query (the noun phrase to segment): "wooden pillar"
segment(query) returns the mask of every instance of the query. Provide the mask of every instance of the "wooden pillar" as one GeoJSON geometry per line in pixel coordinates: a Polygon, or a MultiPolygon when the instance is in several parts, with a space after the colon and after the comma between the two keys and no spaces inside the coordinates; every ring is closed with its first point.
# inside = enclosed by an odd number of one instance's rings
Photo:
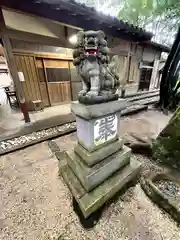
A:
{"type": "MultiPolygon", "coordinates": [[[[127,61],[127,67],[126,65],[127,71],[127,76],[126,74],[127,77],[125,82],[126,82],[125,86],[126,84],[126,87],[129,81],[130,71],[131,63],[132,49],[133,45],[134,44],[130,43],[130,47],[128,52],[127,61]]],[[[121,97],[124,98],[125,96],[125,87],[124,85],[121,91],[121,97]]]]}
{"type": "Polygon", "coordinates": [[[23,90],[22,85],[19,78],[15,60],[12,50],[12,48],[10,40],[6,32],[6,29],[3,16],[2,9],[0,9],[0,29],[2,41],[3,42],[4,52],[10,73],[14,83],[17,94],[19,101],[21,110],[24,116],[24,119],[26,123],[30,122],[30,119],[25,99],[23,90]]]}
{"type": "Polygon", "coordinates": [[[158,83],[157,82],[158,68],[159,64],[159,60],[157,59],[154,61],[152,73],[151,77],[149,90],[153,90],[153,89],[157,88],[158,83]]]}

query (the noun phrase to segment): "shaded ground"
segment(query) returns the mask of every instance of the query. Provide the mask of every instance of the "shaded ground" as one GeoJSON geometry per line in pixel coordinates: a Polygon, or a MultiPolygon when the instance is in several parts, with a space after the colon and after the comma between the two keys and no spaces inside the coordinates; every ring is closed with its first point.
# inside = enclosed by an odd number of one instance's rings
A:
{"type": "Polygon", "coordinates": [[[162,113],[162,112],[152,109],[145,112],[141,112],[137,114],[126,117],[123,118],[120,125],[120,136],[122,136],[130,141],[132,141],[135,139],[131,136],[135,135],[140,138],[146,140],[153,138],[156,138],[157,136],[167,123],[171,117],[172,113],[167,116],[162,113]]]}
{"type": "MultiPolygon", "coordinates": [[[[73,239],[80,239],[127,240],[180,240],[180,230],[177,225],[168,215],[164,213],[146,197],[139,184],[134,187],[128,189],[128,191],[109,206],[105,208],[101,219],[97,225],[91,230],[84,230],[81,226],[77,217],[72,208],[72,197],[68,189],[58,175],[58,161],[50,151],[48,147],[48,142],[44,142],[13,153],[1,156],[0,161],[0,224],[1,231],[0,234],[0,239],[6,240],[22,239],[27,240],[38,239],[36,240],[57,239],[73,239]]],[[[134,118],[122,120],[123,131],[127,132],[131,124],[131,132],[134,124],[138,121],[147,121],[147,128],[149,128],[149,120],[154,125],[158,125],[156,117],[160,118],[161,114],[156,112],[148,112],[143,115],[137,114],[134,118]],[[156,121],[151,121],[151,119],[156,119],[156,121]],[[128,120],[130,124],[126,124],[128,120]]],[[[61,150],[66,150],[72,148],[76,140],[76,133],[55,139],[61,150]]],[[[144,171],[147,167],[149,160],[137,155],[138,159],[145,163],[144,171]]],[[[169,118],[163,115],[161,125],[166,123],[169,118]]],[[[152,133],[156,134],[157,128],[153,127],[152,133]]],[[[133,127],[136,131],[142,128],[133,127]]],[[[143,130],[146,131],[145,125],[143,130]]]]}
{"type": "Polygon", "coordinates": [[[18,110],[14,110],[10,108],[8,104],[3,104],[5,105],[0,106],[0,141],[7,139],[12,138],[31,133],[35,131],[36,131],[48,128],[70,122],[75,121],[75,119],[70,110],[70,104],[65,104],[52,107],[46,108],[42,111],[35,112],[31,112],[29,113],[31,121],[31,123],[25,124],[22,113],[18,110]]]}

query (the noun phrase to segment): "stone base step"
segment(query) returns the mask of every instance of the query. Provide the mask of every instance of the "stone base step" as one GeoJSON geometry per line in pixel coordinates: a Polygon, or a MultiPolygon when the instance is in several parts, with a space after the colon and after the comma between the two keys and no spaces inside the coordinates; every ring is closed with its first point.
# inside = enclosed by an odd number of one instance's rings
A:
{"type": "Polygon", "coordinates": [[[159,89],[155,89],[153,90],[152,90],[148,91],[150,90],[146,91],[139,91],[135,93],[127,94],[125,96],[126,99],[134,97],[139,96],[147,95],[153,93],[159,93],[159,89]]]}
{"type": "Polygon", "coordinates": [[[159,92],[154,92],[156,93],[149,93],[144,95],[140,95],[129,98],[127,98],[127,101],[130,102],[135,102],[146,99],[154,97],[158,97],[159,96],[159,92]]]}
{"type": "Polygon", "coordinates": [[[126,108],[127,109],[122,110],[121,115],[122,116],[126,116],[132,114],[139,113],[137,112],[143,111],[148,109],[148,106],[146,105],[135,104],[131,106],[126,108]]]}
{"type": "Polygon", "coordinates": [[[111,155],[121,149],[123,145],[123,140],[119,138],[119,139],[108,144],[92,152],[87,151],[84,147],[79,144],[75,145],[74,150],[82,159],[88,166],[92,166],[95,164],[96,164],[105,158],[111,155]]]}
{"type": "Polygon", "coordinates": [[[125,109],[121,111],[121,116],[126,116],[132,114],[139,113],[137,112],[143,111],[148,109],[148,105],[151,105],[157,103],[159,101],[159,97],[156,97],[155,95],[155,97],[143,99],[133,102],[129,103],[129,106],[125,109]]]}
{"type": "Polygon", "coordinates": [[[64,166],[62,170],[62,174],[65,181],[71,191],[77,202],[85,218],[86,218],[101,207],[104,203],[110,199],[121,189],[129,182],[135,178],[139,173],[140,171],[141,163],[138,161],[132,158],[130,162],[131,163],[127,165],[122,169],[121,169],[104,182],[90,192],[86,192],[86,191],[82,186],[68,165],[64,166]]]}
{"type": "Polygon", "coordinates": [[[124,166],[128,164],[130,160],[131,150],[131,149],[126,146],[123,146],[122,150],[119,151],[106,158],[100,162],[96,164],[91,167],[84,163],[82,159],[72,150],[71,152],[67,152],[67,157],[66,159],[67,163],[79,180],[83,186],[88,192],[100,184],[104,181],[115,172],[124,166]]]}
{"type": "Polygon", "coordinates": [[[151,105],[157,103],[159,100],[159,96],[157,97],[155,97],[147,99],[147,101],[144,100],[143,102],[143,99],[141,103],[145,105],[151,105]]]}

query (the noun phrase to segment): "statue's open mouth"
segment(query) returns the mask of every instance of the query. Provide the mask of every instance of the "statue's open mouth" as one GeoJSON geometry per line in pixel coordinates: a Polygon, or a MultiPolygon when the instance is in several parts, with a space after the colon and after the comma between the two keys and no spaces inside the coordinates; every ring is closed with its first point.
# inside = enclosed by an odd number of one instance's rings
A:
{"type": "Polygon", "coordinates": [[[88,55],[97,55],[98,51],[97,47],[95,46],[93,46],[89,47],[91,46],[86,46],[85,49],[85,54],[88,55]]]}

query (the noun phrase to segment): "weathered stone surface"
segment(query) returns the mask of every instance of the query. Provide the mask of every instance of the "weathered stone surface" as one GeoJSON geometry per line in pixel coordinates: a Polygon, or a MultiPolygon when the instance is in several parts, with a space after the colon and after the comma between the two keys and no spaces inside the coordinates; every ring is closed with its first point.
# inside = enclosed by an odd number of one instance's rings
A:
{"type": "Polygon", "coordinates": [[[66,151],[59,151],[55,152],[55,154],[56,158],[60,161],[64,160],[64,159],[67,155],[66,151]]]}
{"type": "Polygon", "coordinates": [[[62,167],[62,171],[61,172],[66,183],[68,184],[73,183],[73,188],[70,188],[74,197],[75,195],[77,200],[78,199],[85,195],[86,193],[86,191],[80,183],[79,181],[74,174],[68,165],[66,163],[66,165],[62,167]]]}
{"type": "Polygon", "coordinates": [[[80,94],[78,98],[80,103],[87,105],[100,104],[106,102],[118,100],[119,95],[118,94],[114,94],[95,96],[91,97],[93,96],[85,96],[80,94]]]}
{"type": "Polygon", "coordinates": [[[50,140],[48,144],[49,147],[53,153],[60,151],[60,149],[58,145],[57,145],[55,141],[51,140],[50,140]]]}
{"type": "Polygon", "coordinates": [[[105,202],[111,198],[122,188],[130,181],[136,177],[140,170],[141,164],[140,162],[134,159],[131,159],[131,160],[130,164],[129,164],[122,169],[121,169],[108,179],[89,193],[86,193],[81,197],[78,196],[82,195],[83,189],[82,185],[80,183],[69,167],[64,168],[62,173],[65,180],[71,191],[76,199],[85,218],[86,218],[102,206],[105,202]]]}
{"type": "Polygon", "coordinates": [[[109,177],[115,172],[119,169],[128,164],[130,160],[131,149],[125,146],[124,146],[121,151],[119,151],[93,166],[94,167],[90,167],[83,162],[76,153],[72,152],[68,152],[67,162],[70,167],[77,177],[85,189],[88,191],[92,190],[92,189],[100,184],[109,177]]]}
{"type": "Polygon", "coordinates": [[[179,193],[180,185],[179,172],[176,173],[175,171],[169,174],[165,173],[153,175],[148,178],[142,178],[141,181],[141,186],[145,193],[150,197],[152,201],[158,205],[166,211],[179,223],[180,223],[180,198],[179,193]],[[158,181],[162,180],[161,181],[163,182],[168,181],[174,185],[169,185],[165,186],[165,189],[159,187],[158,181]],[[171,186],[175,185],[177,189],[173,189],[171,186]],[[174,192],[177,191],[177,193],[174,192]]]}
{"type": "Polygon", "coordinates": [[[118,94],[116,94],[117,89],[120,83],[118,75],[116,73],[116,64],[114,61],[114,57],[111,58],[111,62],[109,65],[107,42],[105,39],[105,35],[103,31],[96,31],[90,30],[85,32],[80,30],[77,34],[77,42],[75,46],[73,54],[74,60],[73,62],[77,69],[78,74],[82,77],[82,85],[83,89],[79,93],[78,97],[79,101],[85,104],[92,104],[110,101],[118,99],[118,94]]]}
{"type": "Polygon", "coordinates": [[[86,149],[90,152],[94,151],[99,148],[103,146],[103,144],[106,144],[111,142],[117,139],[118,138],[117,134],[119,127],[119,122],[120,114],[116,113],[111,115],[106,115],[100,118],[94,118],[90,120],[87,120],[83,118],[77,116],[76,118],[77,126],[77,137],[80,144],[86,149]],[[109,123],[111,119],[112,123],[109,123]],[[106,137],[105,133],[106,134],[108,135],[106,137]]]}
{"type": "Polygon", "coordinates": [[[167,125],[161,132],[153,144],[153,157],[158,161],[170,165],[168,166],[174,167],[180,169],[180,107],[179,107],[174,114],[167,125]]]}
{"type": "Polygon", "coordinates": [[[118,112],[119,112],[124,109],[127,105],[127,101],[124,99],[120,99],[118,100],[105,103],[98,104],[92,105],[85,105],[78,102],[72,102],[71,107],[71,111],[76,115],[88,120],[95,118],[98,118],[106,115],[111,114],[118,112]]]}
{"type": "Polygon", "coordinates": [[[123,145],[123,140],[121,139],[116,140],[118,141],[112,141],[114,142],[105,145],[105,146],[98,149],[92,152],[91,153],[84,148],[84,147],[79,144],[75,145],[74,150],[88,166],[91,166],[99,162],[105,158],[111,155],[121,149],[123,145]]]}

